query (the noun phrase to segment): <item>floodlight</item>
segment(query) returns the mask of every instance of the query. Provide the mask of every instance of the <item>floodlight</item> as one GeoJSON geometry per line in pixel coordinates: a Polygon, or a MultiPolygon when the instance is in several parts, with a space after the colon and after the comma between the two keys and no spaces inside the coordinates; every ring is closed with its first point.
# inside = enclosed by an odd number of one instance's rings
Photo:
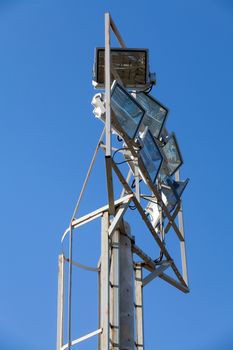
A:
{"type": "MultiPolygon", "coordinates": [[[[176,181],[170,177],[166,177],[164,181],[161,185],[161,197],[164,203],[167,207],[170,213],[171,212],[175,209],[175,208],[179,201],[183,192],[187,185],[189,181],[189,178],[184,181],[176,181]]],[[[159,205],[157,204],[157,200],[155,196],[150,203],[146,207],[145,211],[149,216],[153,227],[156,227],[158,225],[160,218],[160,213],[161,209],[159,205]]]]}
{"type": "Polygon", "coordinates": [[[136,101],[121,85],[114,81],[111,91],[111,107],[113,112],[112,115],[112,123],[116,129],[120,132],[123,138],[125,133],[130,139],[134,140],[135,138],[145,113],[144,109],[139,105],[136,101]]]}
{"type": "Polygon", "coordinates": [[[168,109],[159,102],[152,97],[152,96],[142,92],[140,93],[134,93],[133,95],[136,99],[139,104],[143,107],[146,113],[143,119],[142,125],[144,125],[144,127],[149,127],[150,130],[153,136],[158,139],[160,135],[166,120],[168,112],[168,109]]]}
{"type": "MultiPolygon", "coordinates": [[[[111,56],[111,64],[112,70],[116,72],[125,87],[129,88],[138,89],[145,89],[150,86],[149,71],[149,54],[147,49],[134,49],[112,48],[110,58],[111,56]]],[[[93,77],[93,85],[97,88],[103,89],[105,85],[105,48],[96,48],[95,53],[95,59],[93,77]]],[[[111,81],[117,78],[112,74],[111,75],[111,81]]]]}
{"type": "Polygon", "coordinates": [[[173,179],[169,177],[167,177],[164,182],[161,186],[162,188],[161,190],[164,195],[166,199],[166,204],[170,212],[171,211],[175,208],[175,207],[180,199],[181,196],[189,181],[189,179],[187,179],[184,181],[176,181],[173,179]]]}
{"type": "Polygon", "coordinates": [[[162,152],[164,157],[164,161],[160,174],[163,179],[165,175],[170,176],[174,174],[183,163],[183,161],[175,135],[173,132],[166,140],[166,144],[162,147],[162,152]]]}
{"type": "MultiPolygon", "coordinates": [[[[153,136],[149,130],[148,130],[145,135],[143,139],[139,138],[138,141],[141,147],[139,151],[140,158],[142,159],[145,168],[151,179],[154,184],[155,182],[163,160],[163,157],[155,140],[153,136]]],[[[148,177],[143,172],[143,171],[140,167],[139,169],[143,178],[144,178],[148,177]]]]}

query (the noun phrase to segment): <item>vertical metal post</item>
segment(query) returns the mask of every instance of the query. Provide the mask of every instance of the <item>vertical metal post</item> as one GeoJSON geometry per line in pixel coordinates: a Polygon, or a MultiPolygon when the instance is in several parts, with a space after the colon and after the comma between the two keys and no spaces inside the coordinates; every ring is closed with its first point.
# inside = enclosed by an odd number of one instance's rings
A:
{"type": "Polygon", "coordinates": [[[101,309],[100,315],[102,332],[100,336],[100,350],[109,350],[109,238],[108,234],[109,218],[108,212],[104,212],[102,219],[101,238],[101,262],[100,285],[101,285],[100,302],[101,309]]]}
{"type": "Polygon", "coordinates": [[[110,293],[110,317],[111,331],[110,335],[111,343],[111,349],[119,349],[119,234],[120,236],[119,230],[115,230],[112,235],[111,248],[111,257],[110,280],[110,286],[111,284],[110,293]]]}
{"type": "MultiPolygon", "coordinates": [[[[102,323],[101,314],[101,259],[98,264],[99,271],[98,272],[98,327],[101,328],[102,328],[101,321],[102,323]]],[[[101,350],[101,339],[100,341],[101,336],[102,335],[98,336],[98,350],[101,350]]]]}
{"type": "Polygon", "coordinates": [[[110,157],[112,153],[111,144],[111,107],[110,103],[111,93],[111,68],[110,47],[110,26],[111,20],[110,15],[109,13],[105,13],[105,96],[106,118],[105,124],[106,130],[106,157],[110,157]]]}
{"type": "Polygon", "coordinates": [[[72,274],[73,264],[72,266],[73,257],[72,259],[73,253],[73,232],[72,221],[70,225],[69,245],[69,258],[68,281],[68,313],[67,319],[68,344],[68,349],[70,350],[72,345],[71,333],[72,325],[72,276],[73,278],[72,274]]]}
{"type": "MultiPolygon", "coordinates": [[[[184,228],[183,209],[182,203],[181,201],[180,209],[178,215],[178,223],[179,229],[184,239],[183,241],[180,241],[181,257],[182,266],[183,278],[185,282],[187,285],[188,287],[188,274],[187,265],[186,250],[185,235],[184,228]]],[[[175,179],[176,181],[180,181],[180,172],[178,169],[177,172],[175,174],[175,179]]]]}
{"type": "Polygon", "coordinates": [[[143,350],[144,346],[144,330],[143,309],[143,303],[142,276],[142,268],[141,264],[135,264],[135,298],[136,318],[136,344],[137,350],[143,350]]]}
{"type": "Polygon", "coordinates": [[[57,311],[57,350],[61,350],[64,340],[64,323],[63,325],[64,319],[64,257],[62,253],[58,258],[58,290],[57,311]]]}
{"type": "Polygon", "coordinates": [[[134,350],[134,295],[133,272],[133,261],[131,243],[130,239],[121,231],[120,238],[120,349],[125,350],[134,350]]]}
{"type": "Polygon", "coordinates": [[[112,154],[111,125],[111,61],[110,40],[111,18],[109,13],[105,13],[105,96],[106,118],[105,125],[106,141],[105,160],[106,164],[107,186],[108,193],[109,211],[110,214],[113,215],[115,214],[114,198],[113,184],[112,175],[112,167],[111,158],[112,154]]]}

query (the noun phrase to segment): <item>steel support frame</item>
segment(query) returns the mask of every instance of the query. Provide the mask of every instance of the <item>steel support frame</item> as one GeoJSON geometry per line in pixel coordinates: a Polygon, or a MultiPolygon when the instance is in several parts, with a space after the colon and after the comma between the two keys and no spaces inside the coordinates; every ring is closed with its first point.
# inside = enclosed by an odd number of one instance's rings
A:
{"type": "MultiPolygon", "coordinates": [[[[58,273],[58,307],[57,330],[57,350],[65,350],[91,337],[99,335],[99,350],[120,349],[120,303],[119,288],[120,280],[119,269],[120,263],[119,252],[120,230],[122,226],[124,214],[132,200],[143,220],[166,258],[159,266],[145,253],[137,246],[132,238],[131,249],[144,263],[135,263],[135,306],[136,328],[136,345],[138,350],[144,350],[143,317],[143,287],[153,280],[158,277],[185,293],[189,292],[183,217],[182,203],[171,216],[154,186],[148,179],[148,184],[160,203],[169,221],[165,230],[165,234],[172,226],[180,241],[182,268],[182,276],[147,217],[140,203],[140,191],[138,173],[136,173],[136,194],[131,190],[129,183],[132,173],[130,169],[126,180],[112,158],[111,106],[111,72],[115,74],[111,69],[111,29],[115,35],[121,47],[126,48],[125,44],[118,30],[109,13],[105,13],[105,82],[106,116],[105,128],[98,144],[88,174],[89,178],[99,147],[105,150],[105,159],[108,197],[108,204],[80,218],[75,217],[88,178],[86,179],[69,227],[65,232],[62,238],[62,242],[69,233],[70,235],[70,253],[67,259],[63,254],[59,256],[58,273]],[[68,343],[64,345],[64,265],[67,261],[69,265],[70,275],[72,277],[72,266],[83,267],[85,266],[72,260],[72,231],[85,224],[100,217],[102,221],[101,238],[101,256],[99,266],[95,268],[85,268],[91,271],[97,271],[99,276],[99,328],[75,340],[71,340],[71,335],[68,331],[68,343]],[[123,186],[120,199],[115,200],[112,175],[112,168],[123,186]],[[164,273],[170,267],[174,270],[177,280],[164,273]],[[105,133],[105,145],[101,144],[104,131],[105,133]],[[175,222],[176,215],[178,215],[178,228],[175,222]],[[143,271],[148,273],[144,276],[143,271]]],[[[137,169],[143,167],[135,152],[134,145],[129,146],[135,158],[135,165],[137,169]]],[[[68,306],[70,317],[68,329],[71,325],[71,299],[68,306]]],[[[176,180],[179,180],[179,172],[176,172],[176,180]]],[[[69,287],[73,285],[71,279],[69,287]]]]}
{"type": "MultiPolygon", "coordinates": [[[[95,219],[102,218],[102,235],[100,267],[94,268],[90,268],[71,260],[71,264],[92,271],[99,271],[99,291],[100,289],[99,316],[100,322],[97,330],[75,340],[71,340],[67,344],[63,344],[64,324],[63,320],[64,316],[64,262],[70,263],[69,258],[66,258],[63,254],[59,256],[58,293],[58,314],[57,337],[57,350],[64,350],[85,340],[91,337],[99,334],[100,350],[106,350],[119,348],[119,333],[120,329],[119,312],[119,230],[122,226],[123,216],[131,201],[133,201],[146,224],[168,259],[157,267],[153,260],[136,245],[132,236],[128,236],[132,241],[132,252],[142,259],[143,265],[138,266],[135,270],[135,305],[142,304],[142,288],[157,277],[162,279],[185,293],[189,291],[188,287],[183,278],[178,274],[178,281],[167,275],[164,271],[171,266],[176,274],[178,270],[173,261],[160,240],[157,234],[147,218],[141,205],[137,199],[137,195],[133,193],[120,171],[115,165],[113,167],[123,185],[126,195],[113,202],[116,215],[111,221],[109,214],[109,205],[106,205],[92,212],[77,219],[73,220],[72,227],[74,231],[82,225],[86,224],[95,219]],[[142,279],[143,268],[150,273],[142,279]]],[[[136,341],[137,347],[143,348],[143,311],[136,308],[135,312],[136,320],[136,341]]],[[[71,228],[69,226],[62,238],[62,242],[68,234],[71,228]]]]}
{"type": "MultiPolygon", "coordinates": [[[[171,267],[181,284],[183,284],[187,289],[188,287],[183,277],[180,273],[178,269],[172,259],[165,246],[158,235],[147,216],[146,215],[143,208],[138,201],[135,194],[134,193],[126,181],[120,170],[114,161],[112,159],[112,164],[114,171],[118,177],[120,181],[124,187],[127,194],[129,194],[133,195],[132,199],[142,218],[158,245],[168,261],[171,262],[171,267]]],[[[158,198],[161,198],[159,194],[158,193],[158,198]]],[[[174,222],[172,222],[173,228],[174,226],[174,222]]],[[[184,274],[184,271],[182,271],[182,274],[184,274]]]]}

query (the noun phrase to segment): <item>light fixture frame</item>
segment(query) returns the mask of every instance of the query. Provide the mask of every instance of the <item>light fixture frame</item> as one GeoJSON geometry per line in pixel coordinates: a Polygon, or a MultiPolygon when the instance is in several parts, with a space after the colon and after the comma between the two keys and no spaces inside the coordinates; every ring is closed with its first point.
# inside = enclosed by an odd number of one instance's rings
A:
{"type": "MultiPolygon", "coordinates": [[[[180,194],[177,193],[175,187],[174,189],[174,184],[171,180],[171,184],[168,183],[168,186],[171,188],[168,190],[172,191],[174,196],[176,197],[176,193],[177,195],[176,202],[169,211],[172,212],[177,206],[181,199],[182,195],[188,184],[190,180],[188,177],[186,180],[182,181],[177,181],[175,180],[173,181],[179,184],[184,184],[184,186],[180,194]]],[[[161,190],[166,198],[166,191],[163,190],[166,190],[166,184],[162,182],[161,185],[161,190]]],[[[168,209],[169,202],[167,201],[166,205],[167,205],[168,209]]]]}
{"type": "MultiPolygon", "coordinates": [[[[110,53],[110,58],[111,56],[111,52],[115,52],[113,51],[120,52],[145,52],[146,57],[145,62],[146,65],[145,70],[145,74],[144,81],[146,81],[142,84],[125,84],[124,80],[122,82],[126,88],[134,90],[144,90],[150,87],[151,81],[150,82],[149,61],[149,50],[145,48],[121,48],[117,47],[119,48],[111,48],[110,53]]],[[[98,59],[99,61],[98,53],[101,51],[105,52],[105,48],[103,47],[96,47],[95,50],[93,70],[93,84],[96,89],[105,89],[105,82],[98,82],[99,78],[98,67],[98,59]]],[[[112,72],[111,77],[113,74],[114,67],[112,63],[112,72]]],[[[112,83],[114,81],[115,77],[111,78],[112,83]]]]}
{"type": "Polygon", "coordinates": [[[162,146],[162,152],[164,155],[164,162],[161,168],[162,172],[164,170],[166,175],[169,176],[173,176],[179,169],[183,164],[184,163],[182,154],[181,153],[178,142],[176,136],[177,135],[173,132],[171,132],[171,133],[168,137],[164,146],[162,146]],[[175,145],[181,162],[180,161],[180,165],[171,173],[167,173],[167,171],[168,167],[166,163],[168,163],[167,160],[167,158],[163,149],[172,137],[173,138],[174,138],[175,145]]]}
{"type": "Polygon", "coordinates": [[[138,124],[133,137],[131,138],[125,131],[118,120],[116,115],[111,106],[112,118],[112,125],[117,133],[125,140],[125,139],[129,139],[134,143],[135,140],[142,123],[143,119],[145,115],[145,110],[128,91],[120,84],[115,80],[114,80],[111,87],[111,99],[114,92],[116,88],[117,88],[121,89],[124,93],[143,113],[143,114],[139,123],[138,124]]]}
{"type": "Polygon", "coordinates": [[[142,177],[147,179],[149,178],[151,182],[155,185],[159,172],[163,163],[163,159],[164,159],[163,155],[150,129],[148,129],[143,139],[140,139],[139,137],[138,141],[141,146],[138,153],[140,158],[143,163],[143,168],[139,167],[139,171],[141,172],[142,177]],[[161,161],[154,179],[151,178],[150,174],[145,165],[142,157],[140,153],[143,148],[143,142],[147,136],[148,135],[149,135],[156,146],[157,150],[159,153],[161,157],[161,161]],[[143,173],[144,171],[144,175],[143,173]]]}
{"type": "MultiPolygon", "coordinates": [[[[144,93],[146,92],[140,91],[142,92],[136,92],[135,95],[136,96],[135,98],[137,102],[137,96],[140,95],[144,95],[155,103],[162,107],[165,111],[166,109],[166,115],[163,122],[159,133],[157,137],[156,137],[152,134],[155,138],[159,140],[160,137],[164,129],[164,127],[166,123],[168,117],[169,109],[159,101],[149,94],[144,93]]],[[[145,116],[147,113],[146,109],[142,106],[145,110],[145,116]]],[[[139,100],[138,103],[140,104],[139,100]]]]}

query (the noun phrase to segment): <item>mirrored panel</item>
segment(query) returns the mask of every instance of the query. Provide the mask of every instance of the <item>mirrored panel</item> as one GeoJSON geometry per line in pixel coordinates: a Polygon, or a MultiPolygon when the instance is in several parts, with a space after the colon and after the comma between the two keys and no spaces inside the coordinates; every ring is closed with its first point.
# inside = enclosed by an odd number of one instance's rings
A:
{"type": "MultiPolygon", "coordinates": [[[[139,153],[145,167],[153,183],[155,183],[156,179],[162,163],[163,159],[162,155],[157,145],[153,136],[149,130],[146,133],[145,137],[143,139],[139,139],[139,142],[141,146],[139,153]]],[[[143,175],[144,175],[142,170],[140,169],[143,175]]]]}
{"type": "Polygon", "coordinates": [[[127,134],[130,139],[134,139],[135,138],[145,112],[144,110],[128,92],[120,85],[115,81],[113,84],[111,92],[111,107],[114,113],[113,118],[113,124],[114,122],[114,117],[116,118],[120,128],[119,132],[122,131],[127,134]]]}
{"type": "Polygon", "coordinates": [[[165,174],[169,176],[173,175],[183,163],[182,157],[180,152],[176,138],[174,133],[172,133],[169,137],[162,149],[162,152],[164,157],[164,161],[163,168],[161,172],[161,173],[162,178],[164,174],[165,174]]]}
{"type": "Polygon", "coordinates": [[[152,96],[145,93],[136,93],[134,95],[138,103],[143,107],[145,111],[145,115],[143,119],[142,125],[144,125],[144,127],[149,127],[150,130],[153,136],[158,139],[160,135],[166,120],[168,112],[168,109],[165,107],[159,102],[152,97],[152,96]]]}
{"type": "Polygon", "coordinates": [[[189,179],[187,179],[184,181],[176,181],[173,179],[168,177],[168,179],[167,177],[162,185],[162,194],[165,196],[166,200],[166,204],[169,210],[170,211],[174,209],[180,199],[182,194],[186,187],[189,181],[189,179]]]}

